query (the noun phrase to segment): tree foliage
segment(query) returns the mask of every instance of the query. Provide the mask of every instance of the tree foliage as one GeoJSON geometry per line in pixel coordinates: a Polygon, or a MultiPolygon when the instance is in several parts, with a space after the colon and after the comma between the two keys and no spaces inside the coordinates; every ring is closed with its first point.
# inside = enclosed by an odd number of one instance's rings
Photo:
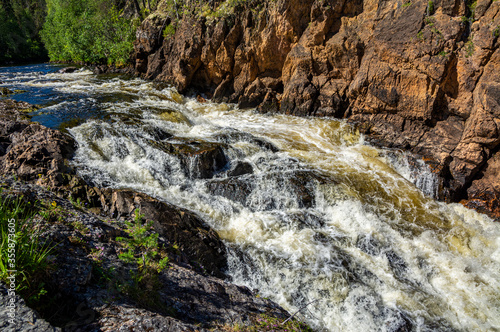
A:
{"type": "Polygon", "coordinates": [[[43,24],[45,13],[45,0],[0,0],[0,63],[42,60],[46,58],[46,53],[38,34],[43,24]]]}
{"type": "Polygon", "coordinates": [[[86,63],[102,63],[122,65],[128,62],[133,48],[133,43],[138,22],[121,16],[121,10],[124,2],[117,0],[47,0],[47,16],[41,35],[51,61],[86,63]]]}

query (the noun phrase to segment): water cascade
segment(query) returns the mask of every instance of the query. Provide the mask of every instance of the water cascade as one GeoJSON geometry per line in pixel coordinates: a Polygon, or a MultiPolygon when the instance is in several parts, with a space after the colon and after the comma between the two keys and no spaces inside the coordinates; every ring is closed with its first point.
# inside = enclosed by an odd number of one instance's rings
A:
{"type": "Polygon", "coordinates": [[[438,178],[420,161],[413,161],[403,152],[379,149],[365,142],[364,137],[343,121],[321,118],[301,118],[282,115],[262,115],[250,110],[239,110],[233,105],[199,102],[194,98],[182,96],[168,86],[136,79],[93,75],[90,71],[81,70],[70,74],[57,74],[52,66],[25,69],[13,68],[0,72],[2,86],[29,91],[14,98],[27,100],[29,94],[42,108],[33,113],[35,122],[67,130],[80,144],[74,162],[83,178],[100,187],[130,188],[195,211],[224,239],[229,249],[228,277],[234,283],[244,285],[277,302],[292,313],[310,303],[301,313],[302,317],[320,331],[402,331],[409,327],[415,331],[487,331],[500,329],[500,225],[485,216],[455,204],[434,201],[438,178]]]}

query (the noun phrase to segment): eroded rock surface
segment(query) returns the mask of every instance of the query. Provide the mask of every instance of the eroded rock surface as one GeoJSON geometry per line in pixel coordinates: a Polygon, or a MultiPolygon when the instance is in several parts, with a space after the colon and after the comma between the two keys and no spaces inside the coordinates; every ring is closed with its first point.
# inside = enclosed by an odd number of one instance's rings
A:
{"type": "MultiPolygon", "coordinates": [[[[469,189],[474,181],[482,178],[489,160],[498,150],[500,142],[500,87],[500,5],[498,1],[482,0],[477,2],[456,0],[425,1],[369,0],[346,1],[292,0],[265,1],[254,0],[235,7],[220,19],[205,16],[194,8],[177,22],[175,34],[164,38],[161,32],[166,24],[174,24],[175,13],[169,11],[164,0],[139,29],[136,44],[136,72],[147,78],[171,81],[181,92],[193,88],[206,92],[213,100],[234,102],[243,107],[254,107],[263,112],[278,112],[297,115],[331,116],[348,118],[379,143],[388,146],[408,149],[425,157],[435,168],[443,180],[440,198],[452,201],[475,197],[476,189],[469,189]]],[[[488,191],[499,195],[495,185],[488,185],[488,191]]],[[[211,3],[213,9],[221,8],[223,1],[211,3]]]]}
{"type": "Polygon", "coordinates": [[[2,283],[0,283],[0,330],[8,332],[12,331],[21,332],[60,332],[61,329],[53,326],[49,323],[41,318],[37,312],[27,306],[24,301],[20,296],[16,295],[12,297],[8,295],[8,288],[2,283]],[[13,318],[8,315],[10,311],[8,306],[12,304],[11,299],[15,299],[15,317],[13,318]]]}

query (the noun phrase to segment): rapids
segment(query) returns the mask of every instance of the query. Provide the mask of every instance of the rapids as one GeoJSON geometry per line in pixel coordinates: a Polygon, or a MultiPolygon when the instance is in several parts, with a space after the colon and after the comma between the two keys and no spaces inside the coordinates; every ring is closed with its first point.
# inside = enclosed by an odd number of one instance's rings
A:
{"type": "Polygon", "coordinates": [[[380,149],[365,142],[363,136],[343,121],[323,118],[303,118],[281,115],[262,115],[250,110],[239,110],[234,105],[198,102],[195,98],[183,96],[167,85],[121,76],[96,76],[84,68],[72,74],[58,74],[54,65],[0,68],[0,86],[27,91],[11,97],[37,104],[41,107],[32,113],[33,121],[69,132],[80,144],[73,162],[82,176],[95,185],[103,187],[130,188],[195,211],[215,229],[227,245],[229,261],[227,275],[232,282],[252,288],[261,296],[271,298],[292,313],[308,304],[299,316],[318,330],[335,331],[471,331],[500,331],[500,224],[458,204],[447,204],[433,200],[437,187],[437,179],[423,162],[409,163],[409,156],[400,151],[380,149]],[[184,141],[194,145],[206,143],[221,145],[228,162],[212,179],[190,176],[177,156],[166,151],[163,142],[184,141]],[[236,175],[230,172],[243,163],[252,170],[236,175]]]}

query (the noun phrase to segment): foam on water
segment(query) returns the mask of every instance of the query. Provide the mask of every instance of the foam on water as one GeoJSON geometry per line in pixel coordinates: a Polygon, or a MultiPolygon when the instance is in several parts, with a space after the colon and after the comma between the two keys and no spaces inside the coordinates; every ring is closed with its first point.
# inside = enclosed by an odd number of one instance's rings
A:
{"type": "Polygon", "coordinates": [[[331,331],[395,331],[407,328],[416,331],[445,330],[500,330],[500,226],[488,218],[457,204],[434,202],[437,180],[424,163],[397,151],[380,150],[364,143],[363,137],[343,121],[279,115],[261,115],[226,104],[200,103],[193,98],[181,97],[175,90],[137,79],[97,78],[86,71],[72,74],[49,74],[37,79],[60,92],[77,95],[86,100],[92,99],[101,117],[93,117],[69,130],[80,145],[74,162],[83,176],[98,185],[139,190],[200,213],[227,243],[229,263],[227,274],[233,282],[253,288],[262,296],[272,298],[292,313],[310,302],[300,315],[315,327],[331,331]],[[158,137],[157,132],[166,132],[177,137],[221,143],[230,162],[228,169],[243,161],[253,166],[253,173],[237,176],[238,183],[250,186],[249,193],[238,198],[236,194],[224,196],[209,190],[210,183],[229,179],[225,171],[216,175],[217,180],[188,178],[180,161],[156,144],[169,139],[158,137]]]}

